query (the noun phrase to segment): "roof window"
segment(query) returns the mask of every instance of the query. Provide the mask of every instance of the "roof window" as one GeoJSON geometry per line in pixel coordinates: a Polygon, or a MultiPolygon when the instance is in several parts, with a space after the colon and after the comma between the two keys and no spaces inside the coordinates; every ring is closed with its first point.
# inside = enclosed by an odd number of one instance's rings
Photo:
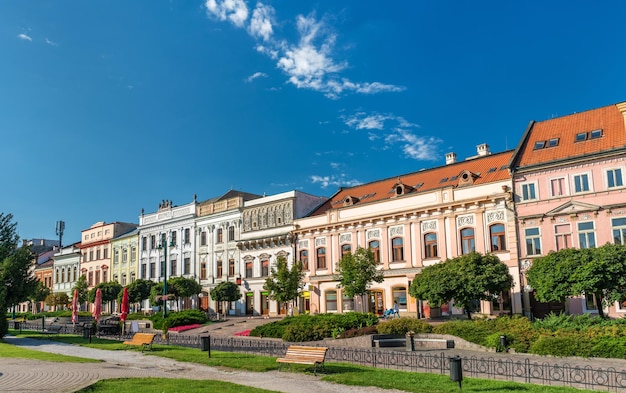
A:
{"type": "Polygon", "coordinates": [[[536,150],[543,149],[545,146],[545,140],[541,140],[543,141],[536,141],[534,146],[534,150],[536,150]]]}
{"type": "Polygon", "coordinates": [[[597,129],[599,130],[594,130],[590,132],[590,139],[594,139],[599,138],[603,135],[603,130],[601,129],[597,129]]]}
{"type": "Polygon", "coordinates": [[[448,177],[445,177],[441,179],[440,182],[441,183],[447,182],[448,181],[448,177]]]}
{"type": "Polygon", "coordinates": [[[585,132],[581,133],[576,134],[575,141],[575,142],[579,142],[584,141],[587,139],[587,133],[585,132]]]}
{"type": "Polygon", "coordinates": [[[493,167],[489,169],[488,172],[488,173],[492,173],[496,171],[498,169],[495,167],[493,167]]]}
{"type": "Polygon", "coordinates": [[[548,140],[546,148],[547,147],[553,147],[558,146],[559,140],[559,138],[553,138],[548,140]]]}

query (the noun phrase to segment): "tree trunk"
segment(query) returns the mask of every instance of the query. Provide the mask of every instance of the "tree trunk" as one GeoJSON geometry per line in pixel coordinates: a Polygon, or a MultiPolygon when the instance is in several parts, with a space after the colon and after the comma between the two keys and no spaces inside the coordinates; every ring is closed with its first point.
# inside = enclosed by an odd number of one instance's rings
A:
{"type": "Polygon", "coordinates": [[[598,314],[600,318],[604,318],[605,317],[603,308],[602,301],[601,293],[599,292],[594,294],[595,296],[595,301],[598,312],[598,314]]]}

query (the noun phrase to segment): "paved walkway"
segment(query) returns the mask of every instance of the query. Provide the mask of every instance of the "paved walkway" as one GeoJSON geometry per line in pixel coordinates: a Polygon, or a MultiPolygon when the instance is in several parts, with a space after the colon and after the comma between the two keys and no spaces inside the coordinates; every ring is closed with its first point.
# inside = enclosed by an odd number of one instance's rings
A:
{"type": "Polygon", "coordinates": [[[112,351],[102,350],[44,340],[21,338],[6,335],[4,339],[7,343],[40,351],[102,360],[104,363],[61,363],[12,358],[0,358],[0,392],[41,392],[59,393],[72,392],[88,386],[99,380],[114,378],[156,377],[165,378],[180,378],[200,380],[218,380],[280,392],[293,393],[301,393],[306,385],[306,391],[325,393],[394,393],[398,390],[388,390],[372,387],[353,387],[321,381],[321,377],[298,373],[273,371],[263,373],[234,370],[226,370],[196,364],[179,362],[169,359],[133,351],[112,351]]]}

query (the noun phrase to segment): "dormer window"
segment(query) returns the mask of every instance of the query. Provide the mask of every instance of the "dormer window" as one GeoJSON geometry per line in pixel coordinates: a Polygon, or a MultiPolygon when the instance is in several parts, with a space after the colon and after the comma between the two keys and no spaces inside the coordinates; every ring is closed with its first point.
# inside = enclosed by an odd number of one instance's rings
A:
{"type": "Polygon", "coordinates": [[[459,176],[458,186],[460,186],[473,185],[474,181],[478,176],[478,175],[471,172],[472,171],[465,170],[464,169],[459,176]]]}
{"type": "Polygon", "coordinates": [[[399,177],[397,182],[394,186],[394,192],[395,196],[398,196],[403,195],[413,190],[414,189],[413,187],[409,185],[403,184],[399,177]]]}
{"type": "Polygon", "coordinates": [[[360,200],[358,198],[351,196],[346,196],[343,200],[343,206],[351,206],[360,200]]]}

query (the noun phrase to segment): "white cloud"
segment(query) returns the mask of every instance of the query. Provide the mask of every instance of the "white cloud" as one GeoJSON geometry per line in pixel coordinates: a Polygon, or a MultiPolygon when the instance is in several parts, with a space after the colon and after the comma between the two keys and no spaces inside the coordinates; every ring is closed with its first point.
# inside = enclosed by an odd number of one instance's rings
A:
{"type": "Polygon", "coordinates": [[[222,21],[228,20],[236,26],[239,27],[243,27],[248,18],[249,10],[244,0],[205,0],[205,6],[210,14],[222,21]]]}
{"type": "Polygon", "coordinates": [[[342,187],[340,186],[350,187],[362,184],[363,183],[355,179],[347,179],[347,177],[344,173],[339,175],[322,176],[316,175],[311,175],[310,178],[311,183],[320,185],[320,187],[324,189],[330,186],[342,187]]]}
{"type": "Polygon", "coordinates": [[[248,29],[250,35],[257,38],[261,38],[265,41],[269,40],[273,34],[272,21],[274,17],[274,7],[264,5],[261,3],[257,3],[257,5],[253,12],[248,29]]]}
{"type": "Polygon", "coordinates": [[[32,43],[32,38],[26,34],[22,33],[18,35],[18,38],[22,40],[24,40],[31,41],[32,43]]]}
{"type": "Polygon", "coordinates": [[[353,82],[339,74],[348,67],[348,63],[344,61],[338,61],[333,58],[336,36],[324,20],[317,20],[314,15],[305,16],[299,15],[296,19],[296,26],[299,36],[299,41],[295,44],[282,40],[274,39],[275,11],[273,6],[257,3],[248,22],[248,6],[244,0],[204,0],[208,15],[223,21],[228,20],[238,27],[245,28],[250,36],[262,42],[257,44],[255,48],[257,52],[264,54],[277,62],[277,68],[285,73],[289,82],[298,88],[308,89],[320,92],[332,99],[336,99],[347,93],[373,94],[404,91],[406,87],[378,82],[353,82]]]}
{"type": "Polygon", "coordinates": [[[402,117],[391,114],[386,114],[358,112],[353,115],[341,117],[345,124],[355,130],[369,130],[368,135],[368,139],[372,141],[383,138],[384,142],[384,146],[376,146],[385,150],[391,148],[395,145],[400,145],[403,152],[407,157],[417,160],[433,160],[437,159],[438,153],[438,147],[442,141],[438,138],[417,135],[413,130],[419,128],[419,125],[410,122],[402,117]]]}
{"type": "Polygon", "coordinates": [[[52,46],[57,46],[58,44],[50,40],[46,37],[45,40],[46,44],[48,44],[52,46]]]}
{"type": "Polygon", "coordinates": [[[267,77],[267,74],[260,72],[256,72],[250,76],[247,79],[246,77],[246,82],[250,83],[251,82],[258,78],[263,77],[267,77]]]}

